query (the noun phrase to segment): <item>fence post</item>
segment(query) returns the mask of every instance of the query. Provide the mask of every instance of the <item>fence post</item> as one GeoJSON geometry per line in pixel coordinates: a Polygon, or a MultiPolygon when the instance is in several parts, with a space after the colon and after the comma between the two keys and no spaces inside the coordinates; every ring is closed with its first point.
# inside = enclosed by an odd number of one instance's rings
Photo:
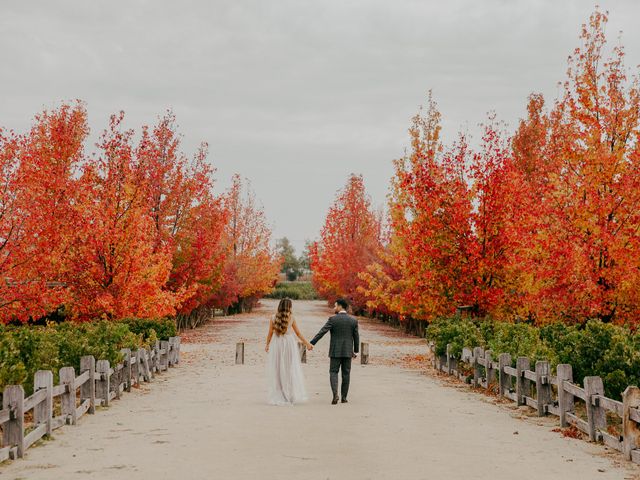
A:
{"type": "Polygon", "coordinates": [[[88,413],[93,414],[95,413],[95,358],[92,356],[83,356],[80,360],[80,373],[89,372],[89,380],[80,387],[80,401],[82,402],[88,399],[89,401],[89,406],[88,413]]]}
{"type": "Polygon", "coordinates": [[[586,399],[586,406],[589,429],[589,436],[591,441],[597,441],[601,438],[597,429],[606,429],[606,412],[600,405],[599,399],[592,397],[599,395],[604,396],[604,387],[601,377],[595,376],[584,377],[584,387],[586,399]]]}
{"type": "Polygon", "coordinates": [[[530,381],[524,377],[524,371],[529,370],[530,366],[530,361],[528,357],[518,357],[516,363],[516,371],[517,373],[516,384],[517,404],[518,406],[525,405],[525,396],[531,396],[530,387],[530,381]]]}
{"type": "Polygon", "coordinates": [[[369,362],[369,343],[367,342],[361,342],[361,364],[366,366],[369,362]]]}
{"type": "Polygon", "coordinates": [[[549,383],[550,369],[549,361],[537,361],[535,365],[536,381],[537,410],[538,416],[543,416],[547,413],[545,406],[551,403],[551,384],[549,383]]]}
{"type": "Polygon", "coordinates": [[[102,406],[106,407],[109,406],[110,377],[109,373],[110,365],[108,360],[98,360],[96,364],[96,397],[101,400],[102,406]]]}
{"type": "Polygon", "coordinates": [[[565,429],[568,425],[566,418],[566,412],[574,412],[574,396],[564,389],[564,382],[566,381],[571,383],[573,382],[572,367],[570,364],[557,364],[557,371],[558,393],[559,416],[560,418],[560,426],[565,429]]]}
{"type": "Polygon", "coordinates": [[[64,367],[59,370],[60,385],[65,385],[65,393],[61,395],[61,409],[62,413],[66,418],[66,424],[76,425],[76,401],[75,378],[75,371],[73,367],[64,367]]]}
{"type": "Polygon", "coordinates": [[[17,457],[22,458],[24,451],[24,388],[20,385],[10,385],[4,388],[3,397],[3,409],[11,410],[10,420],[3,425],[3,446],[15,446],[17,451],[17,457]]]}
{"type": "Polygon", "coordinates": [[[160,347],[164,352],[164,354],[160,354],[160,358],[161,370],[166,370],[168,369],[169,347],[169,342],[164,340],[160,342],[160,347]]]}
{"type": "Polygon", "coordinates": [[[144,382],[150,382],[149,368],[148,361],[145,348],[138,348],[136,355],[137,359],[140,361],[139,366],[139,370],[142,375],[144,382]]]}
{"type": "Polygon", "coordinates": [[[452,365],[451,344],[447,344],[446,347],[446,370],[448,375],[451,375],[453,370],[452,365]]]}
{"type": "Polygon", "coordinates": [[[485,369],[486,373],[486,387],[488,391],[494,382],[495,384],[495,370],[493,365],[492,350],[487,350],[484,354],[485,361],[486,365],[485,369]]]}
{"type": "Polygon", "coordinates": [[[171,361],[170,363],[173,367],[178,361],[178,337],[173,336],[175,337],[170,337],[169,341],[171,346],[171,361]]]}
{"type": "Polygon", "coordinates": [[[131,358],[131,349],[125,348],[120,351],[123,355],[123,382],[125,386],[125,391],[130,392],[131,390],[131,377],[132,373],[131,358]]]}
{"type": "Polygon", "coordinates": [[[39,370],[35,373],[34,380],[34,392],[44,389],[47,391],[45,400],[44,400],[34,407],[34,422],[37,424],[46,424],[46,435],[50,436],[52,432],[53,402],[52,394],[53,384],[53,373],[48,370],[39,370]]]}
{"type": "Polygon", "coordinates": [[[159,356],[160,344],[158,340],[157,339],[152,348],[154,353],[152,363],[152,367],[151,367],[155,372],[159,372],[160,370],[160,363],[159,356]]]}
{"type": "Polygon", "coordinates": [[[236,365],[240,364],[244,364],[244,342],[238,342],[236,345],[236,350],[235,363],[236,365]]]}
{"type": "Polygon", "coordinates": [[[110,386],[113,390],[115,394],[115,399],[120,399],[120,385],[124,382],[122,381],[123,373],[123,367],[118,371],[118,364],[116,364],[113,369],[114,371],[112,377],[110,381],[110,386]]]}
{"type": "Polygon", "coordinates": [[[474,387],[478,387],[481,382],[481,374],[480,370],[481,366],[478,360],[483,357],[484,351],[482,347],[473,347],[473,370],[474,368],[473,385],[474,387]]]}
{"type": "Polygon", "coordinates": [[[429,342],[428,345],[429,352],[430,352],[432,357],[431,359],[432,367],[435,368],[435,349],[433,343],[434,342],[429,342]]]}
{"type": "Polygon", "coordinates": [[[173,360],[174,348],[173,337],[169,337],[168,340],[168,348],[167,352],[168,352],[167,362],[167,366],[169,367],[173,366],[174,362],[173,360]]]}
{"type": "Polygon", "coordinates": [[[178,363],[180,362],[180,355],[181,337],[179,336],[176,337],[176,353],[175,362],[178,363]]]}
{"type": "Polygon", "coordinates": [[[307,352],[306,345],[300,342],[298,342],[299,353],[300,355],[301,363],[306,364],[307,362],[307,352]]]}
{"type": "Polygon", "coordinates": [[[506,392],[508,392],[511,388],[511,379],[510,375],[505,372],[504,367],[507,366],[511,367],[511,355],[508,353],[501,353],[498,358],[499,364],[498,380],[499,382],[499,393],[501,397],[504,397],[506,392]]]}
{"type": "Polygon", "coordinates": [[[640,389],[635,386],[628,386],[622,394],[623,408],[623,454],[627,460],[631,460],[631,451],[639,447],[640,431],[640,425],[630,418],[630,409],[640,407],[640,389]]]}

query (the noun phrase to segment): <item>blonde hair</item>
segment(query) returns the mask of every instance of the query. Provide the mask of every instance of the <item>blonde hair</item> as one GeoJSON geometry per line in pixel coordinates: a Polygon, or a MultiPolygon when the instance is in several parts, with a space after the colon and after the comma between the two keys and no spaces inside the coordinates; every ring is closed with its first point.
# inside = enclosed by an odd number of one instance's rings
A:
{"type": "Polygon", "coordinates": [[[292,300],[288,298],[284,298],[280,300],[277,311],[274,321],[274,328],[275,332],[279,335],[284,335],[288,328],[289,321],[291,317],[292,313],[292,300]]]}

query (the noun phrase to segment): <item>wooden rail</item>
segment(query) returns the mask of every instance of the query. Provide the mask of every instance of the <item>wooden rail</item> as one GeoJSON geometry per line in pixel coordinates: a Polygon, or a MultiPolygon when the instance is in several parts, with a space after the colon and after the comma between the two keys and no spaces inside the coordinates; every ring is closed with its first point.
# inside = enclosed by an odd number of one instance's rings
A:
{"type": "Polygon", "coordinates": [[[571,364],[558,364],[556,375],[551,375],[550,365],[548,361],[537,361],[533,370],[530,369],[530,360],[526,357],[517,357],[514,368],[510,353],[501,353],[496,364],[492,351],[484,351],[481,347],[463,349],[459,360],[452,352],[451,345],[447,345],[445,355],[436,355],[434,343],[429,343],[433,356],[433,367],[437,370],[467,381],[476,387],[481,386],[487,389],[497,386],[498,394],[502,397],[537,410],[539,416],[550,415],[558,416],[561,428],[572,425],[589,436],[591,441],[600,442],[623,453],[626,459],[640,464],[640,387],[628,386],[622,394],[623,402],[607,398],[604,394],[604,387],[602,379],[596,376],[584,377],[583,388],[574,383],[571,364]],[[619,416],[621,420],[621,435],[613,435],[607,428],[607,413],[619,416]],[[586,419],[576,414],[575,405],[576,398],[584,403],[586,412],[586,419]],[[462,364],[466,364],[468,374],[462,373],[462,364]]]}
{"type": "Polygon", "coordinates": [[[25,450],[46,435],[51,435],[52,431],[66,424],[74,425],[85,413],[94,414],[96,406],[108,406],[111,400],[119,398],[122,392],[130,391],[132,384],[140,384],[141,380],[149,382],[154,374],[161,372],[178,363],[180,356],[180,337],[172,337],[167,341],[157,342],[150,350],[138,349],[134,354],[128,349],[121,350],[123,361],[112,368],[107,360],[95,360],[93,356],[82,356],[80,363],[80,373],[77,377],[74,367],[62,367],[59,372],[59,385],[53,385],[53,372],[48,370],[39,370],[34,375],[34,393],[25,399],[23,385],[7,385],[3,392],[3,404],[0,413],[0,427],[2,427],[2,448],[0,448],[0,462],[22,457],[25,450]],[[33,426],[28,432],[25,426],[25,414],[33,410],[33,426]],[[59,402],[59,409],[53,407],[55,402],[59,402]]]}

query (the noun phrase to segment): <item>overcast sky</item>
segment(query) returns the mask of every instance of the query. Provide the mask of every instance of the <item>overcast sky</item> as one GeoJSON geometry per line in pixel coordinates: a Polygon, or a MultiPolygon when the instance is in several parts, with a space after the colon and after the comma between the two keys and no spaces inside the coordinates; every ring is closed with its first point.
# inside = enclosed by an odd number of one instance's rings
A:
{"type": "MultiPolygon", "coordinates": [[[[233,172],[250,178],[277,237],[288,236],[297,248],[317,236],[330,203],[350,173],[362,173],[375,205],[384,205],[393,159],[401,156],[407,141],[408,122],[431,88],[443,114],[445,140],[454,138],[460,128],[478,137],[478,125],[492,109],[513,128],[524,113],[528,94],[542,91],[550,102],[558,93],[557,83],[565,77],[567,55],[578,45],[579,26],[587,20],[595,4],[585,0],[349,1],[344,0],[302,1],[158,1],[26,1],[0,0],[0,126],[20,131],[27,130],[36,112],[76,98],[87,102],[93,138],[107,125],[108,115],[124,109],[131,127],[152,123],[169,107],[176,113],[186,152],[191,154],[202,140],[210,143],[210,160],[217,169],[218,189],[226,188],[233,172]]],[[[640,64],[640,1],[599,1],[600,6],[610,12],[608,35],[613,41],[622,29],[628,67],[640,64]]]]}

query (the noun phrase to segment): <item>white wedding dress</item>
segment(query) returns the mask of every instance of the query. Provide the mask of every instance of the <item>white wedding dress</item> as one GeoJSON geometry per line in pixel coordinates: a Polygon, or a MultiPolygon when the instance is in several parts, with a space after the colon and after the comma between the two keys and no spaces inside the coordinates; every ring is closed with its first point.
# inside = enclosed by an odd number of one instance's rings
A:
{"type": "Polygon", "coordinates": [[[274,333],[270,343],[267,362],[268,403],[272,405],[290,405],[305,402],[307,397],[297,338],[291,327],[294,318],[291,318],[286,333],[282,335],[274,333]]]}

